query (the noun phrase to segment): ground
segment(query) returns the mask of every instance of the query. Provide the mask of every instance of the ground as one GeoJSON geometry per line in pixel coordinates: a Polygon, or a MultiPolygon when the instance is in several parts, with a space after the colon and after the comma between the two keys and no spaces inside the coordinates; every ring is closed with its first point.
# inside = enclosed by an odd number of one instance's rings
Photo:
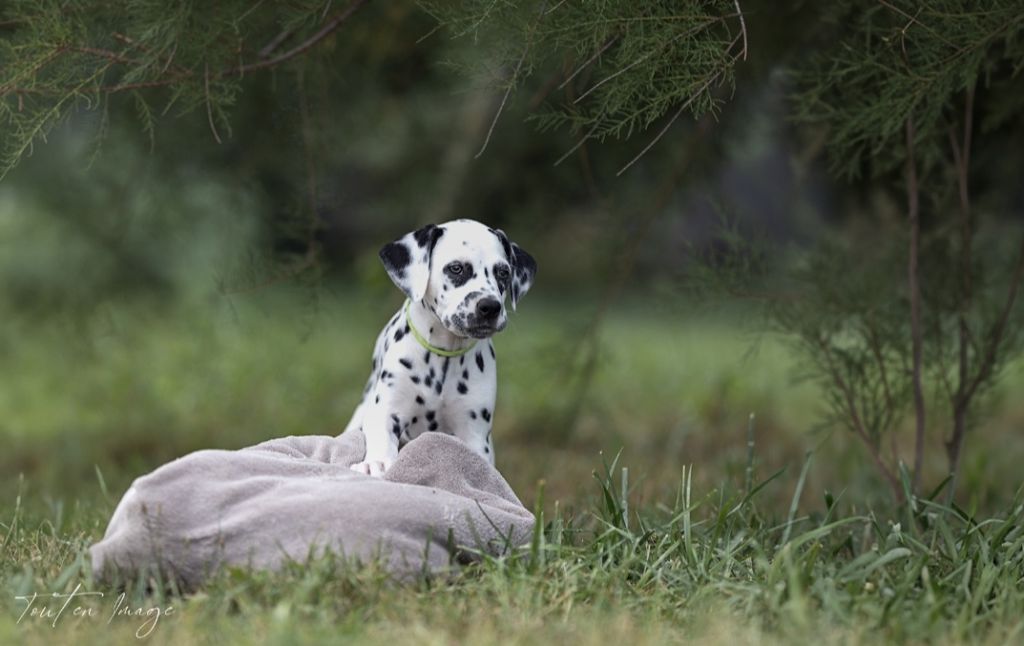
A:
{"type": "MultiPolygon", "coordinates": [[[[78,598],[56,621],[20,615],[31,592],[94,591],[82,551],[101,535],[115,503],[133,478],[176,456],[204,447],[235,448],[290,434],[336,434],[345,426],[366,377],[374,335],[402,301],[399,294],[321,289],[272,289],[174,302],[108,302],[88,316],[8,319],[0,336],[0,441],[0,541],[0,643],[131,642],[139,630],[157,643],[313,643],[340,636],[371,643],[410,639],[425,643],[635,642],[785,643],[827,639],[846,642],[1012,643],[1024,629],[1024,591],[1021,586],[1024,534],[1018,493],[1024,404],[1012,396],[1024,382],[1021,366],[1013,364],[969,446],[958,509],[919,500],[915,509],[892,509],[856,443],[840,431],[816,428],[822,410],[814,384],[799,382],[799,364],[781,339],[758,335],[743,311],[707,311],[679,298],[639,298],[616,303],[592,336],[593,299],[529,295],[497,341],[500,391],[495,426],[498,466],[522,499],[543,514],[543,529],[523,551],[447,579],[396,587],[371,564],[358,567],[326,559],[278,573],[227,571],[202,592],[184,598],[145,596],[133,585],[120,605],[112,590],[104,597],[78,598]],[[174,608],[158,619],[111,613],[140,608],[174,608]],[[752,483],[746,483],[750,413],[755,441],[752,483]],[[79,600],[97,616],[71,616],[79,600]]],[[[943,465],[937,442],[927,480],[938,485],[943,465]]]]}

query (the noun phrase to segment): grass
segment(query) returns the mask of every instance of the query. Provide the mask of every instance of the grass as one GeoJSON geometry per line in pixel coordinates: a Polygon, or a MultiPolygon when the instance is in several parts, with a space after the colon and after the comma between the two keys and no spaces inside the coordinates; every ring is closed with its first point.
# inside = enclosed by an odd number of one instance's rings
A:
{"type": "MultiPolygon", "coordinates": [[[[497,343],[501,384],[495,431],[499,467],[522,498],[535,505],[542,523],[531,545],[502,559],[489,559],[454,577],[395,586],[374,563],[359,566],[325,558],[276,573],[226,570],[199,593],[186,597],[145,596],[141,585],[128,585],[127,607],[173,607],[146,639],[161,643],[317,643],[325,641],[460,643],[655,643],[932,642],[1014,643],[1024,630],[1024,527],[1016,461],[1020,412],[1008,396],[997,402],[968,456],[963,509],[920,498],[902,510],[885,507],[882,490],[846,436],[808,433],[816,418],[816,392],[791,380],[794,362],[783,346],[768,338],[751,354],[752,339],[731,323],[738,317],[652,307],[644,301],[620,303],[600,330],[592,380],[583,389],[577,352],[593,305],[551,300],[532,293],[497,343]],[[756,411],[754,462],[748,462],[746,435],[749,412],[756,411]]],[[[97,617],[17,620],[25,604],[14,597],[36,592],[93,590],[82,551],[101,535],[115,503],[132,478],[190,450],[208,447],[236,448],[286,434],[336,433],[344,426],[365,377],[373,334],[399,302],[392,292],[342,293],[324,290],[311,302],[307,293],[271,292],[166,305],[138,302],[106,305],[91,316],[48,320],[8,318],[0,338],[0,436],[6,447],[0,459],[0,643],[132,643],[147,617],[110,617],[117,595],[81,600],[97,617]]],[[[1004,393],[1020,383],[1020,367],[1011,367],[1004,393]]]]}

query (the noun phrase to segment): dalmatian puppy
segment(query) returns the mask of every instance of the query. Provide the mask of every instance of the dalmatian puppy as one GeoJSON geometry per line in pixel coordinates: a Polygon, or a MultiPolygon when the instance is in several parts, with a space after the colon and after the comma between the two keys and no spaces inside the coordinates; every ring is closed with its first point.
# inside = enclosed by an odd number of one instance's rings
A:
{"type": "Polygon", "coordinates": [[[379,255],[391,279],[408,297],[380,334],[374,349],[371,373],[361,401],[344,431],[362,428],[366,443],[365,460],[352,466],[353,470],[378,478],[386,472],[404,445],[425,431],[442,431],[456,436],[494,465],[494,451],[491,434],[496,394],[496,357],[491,337],[507,325],[506,294],[513,310],[532,285],[537,267],[534,259],[501,231],[472,220],[462,219],[438,225],[427,225],[383,246],[379,255]]]}

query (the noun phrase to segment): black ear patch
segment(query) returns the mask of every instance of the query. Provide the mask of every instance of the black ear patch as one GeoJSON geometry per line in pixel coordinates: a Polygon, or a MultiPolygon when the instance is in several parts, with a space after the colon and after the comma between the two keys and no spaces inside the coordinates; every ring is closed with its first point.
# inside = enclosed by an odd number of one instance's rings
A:
{"type": "Polygon", "coordinates": [[[515,243],[510,240],[502,229],[489,229],[500,241],[512,270],[512,275],[509,282],[512,306],[514,310],[518,301],[531,287],[537,272],[537,264],[534,258],[515,243]]]}
{"type": "Polygon", "coordinates": [[[532,283],[537,271],[537,265],[535,260],[532,256],[517,245],[513,245],[513,249],[514,261],[513,265],[515,269],[517,279],[521,282],[528,283],[532,283]]]}
{"type": "Polygon", "coordinates": [[[415,303],[422,300],[428,288],[431,258],[434,247],[444,232],[443,227],[430,224],[407,234],[387,244],[380,250],[379,255],[384,266],[393,282],[415,303]]]}
{"type": "Polygon", "coordinates": [[[444,233],[443,229],[433,224],[429,224],[413,232],[413,236],[420,248],[426,247],[428,251],[432,251],[437,242],[444,233]]]}
{"type": "Polygon", "coordinates": [[[388,273],[400,277],[404,276],[406,267],[411,263],[411,256],[408,248],[404,243],[399,241],[386,244],[380,251],[379,255],[388,273]]]}
{"type": "Polygon", "coordinates": [[[507,259],[510,264],[514,265],[514,256],[510,241],[504,231],[500,229],[489,229],[499,240],[501,243],[507,259]]]}
{"type": "Polygon", "coordinates": [[[537,264],[533,257],[516,244],[512,242],[512,262],[513,274],[511,282],[511,301],[514,309],[519,301],[531,287],[537,272],[537,264]]]}

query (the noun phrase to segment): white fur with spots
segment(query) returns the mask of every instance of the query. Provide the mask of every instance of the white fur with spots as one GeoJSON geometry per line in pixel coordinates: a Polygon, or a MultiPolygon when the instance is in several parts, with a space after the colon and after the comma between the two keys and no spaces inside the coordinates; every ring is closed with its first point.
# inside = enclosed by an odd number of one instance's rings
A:
{"type": "Polygon", "coordinates": [[[458,220],[439,225],[428,225],[386,245],[379,254],[391,278],[410,300],[409,316],[413,327],[434,347],[455,351],[474,346],[462,356],[445,357],[426,350],[412,335],[403,305],[378,336],[373,355],[373,368],[361,400],[345,430],[361,428],[366,439],[366,458],[351,468],[371,476],[383,476],[405,444],[425,431],[439,431],[454,435],[494,464],[494,449],[491,432],[496,394],[496,357],[491,337],[507,325],[506,295],[514,307],[529,289],[537,269],[532,257],[508,239],[504,232],[471,220],[458,220]]]}

